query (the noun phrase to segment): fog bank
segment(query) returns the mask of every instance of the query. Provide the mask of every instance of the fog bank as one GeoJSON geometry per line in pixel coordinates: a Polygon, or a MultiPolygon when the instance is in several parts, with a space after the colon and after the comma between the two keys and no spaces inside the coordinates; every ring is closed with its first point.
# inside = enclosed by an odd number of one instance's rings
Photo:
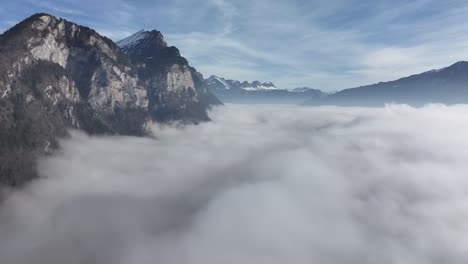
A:
{"type": "Polygon", "coordinates": [[[157,139],[125,137],[91,137],[74,131],[72,138],[61,142],[61,153],[41,161],[39,171],[42,178],[21,191],[11,192],[0,208],[0,262],[8,264],[90,263],[129,264],[157,263],[200,264],[254,264],[314,263],[387,264],[468,263],[468,106],[454,106],[432,105],[418,109],[400,105],[391,105],[381,109],[322,107],[263,106],[229,106],[216,109],[210,114],[214,122],[182,128],[153,127],[157,139]]]}

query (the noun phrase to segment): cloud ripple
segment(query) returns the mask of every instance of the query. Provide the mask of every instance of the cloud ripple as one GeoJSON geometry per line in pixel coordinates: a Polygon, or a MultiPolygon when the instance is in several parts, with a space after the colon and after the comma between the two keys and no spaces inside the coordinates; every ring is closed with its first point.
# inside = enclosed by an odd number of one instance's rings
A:
{"type": "Polygon", "coordinates": [[[90,137],[75,131],[71,139],[62,141],[60,153],[40,161],[40,174],[44,177],[23,190],[9,193],[0,210],[0,258],[2,263],[122,263],[126,264],[155,263],[270,263],[413,263],[466,263],[468,259],[468,177],[468,106],[450,106],[433,105],[418,109],[399,105],[390,105],[381,109],[325,107],[313,108],[282,106],[229,106],[212,111],[213,122],[184,128],[153,127],[158,140],[127,137],[90,137]]]}

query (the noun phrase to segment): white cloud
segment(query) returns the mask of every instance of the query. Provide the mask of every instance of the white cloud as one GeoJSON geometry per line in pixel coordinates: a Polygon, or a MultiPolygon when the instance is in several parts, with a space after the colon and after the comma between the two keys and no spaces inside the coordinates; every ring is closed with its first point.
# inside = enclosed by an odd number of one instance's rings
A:
{"type": "Polygon", "coordinates": [[[222,21],[221,26],[222,24],[222,29],[220,33],[224,35],[230,34],[233,30],[235,30],[233,22],[234,18],[238,15],[238,11],[237,8],[226,0],[210,0],[211,5],[215,6],[219,12],[218,17],[219,20],[222,21]]]}
{"type": "Polygon", "coordinates": [[[282,87],[311,86],[327,90],[341,89],[395,79],[435,68],[441,68],[466,58],[467,26],[459,23],[466,14],[466,8],[461,8],[461,4],[456,2],[440,3],[438,12],[431,13],[436,2],[427,0],[412,1],[398,4],[386,0],[373,3],[330,1],[325,5],[315,2],[299,4],[293,1],[259,1],[236,1],[235,6],[238,14],[228,23],[239,30],[219,36],[211,32],[198,34],[186,33],[172,40],[189,58],[197,58],[194,65],[202,69],[220,68],[214,72],[203,72],[208,75],[227,72],[232,69],[225,77],[242,80],[251,78],[252,73],[256,73],[264,79],[273,81],[282,87]],[[247,69],[240,65],[229,65],[231,58],[230,54],[231,48],[238,53],[239,58],[258,65],[247,69]],[[356,5],[356,10],[367,11],[369,15],[352,14],[356,5]],[[215,55],[219,60],[214,64],[209,58],[215,55]],[[338,20],[335,24],[327,24],[334,19],[338,20]],[[347,18],[350,14],[355,17],[347,18]]]}
{"type": "Polygon", "coordinates": [[[160,1],[156,4],[150,1],[97,1],[85,0],[79,5],[70,0],[59,3],[49,1],[29,2],[35,5],[51,9],[74,18],[115,40],[123,38],[143,28],[161,30],[171,45],[177,46],[193,65],[207,75],[216,74],[230,79],[272,81],[280,87],[289,88],[309,86],[330,91],[395,79],[429,70],[447,66],[457,61],[468,59],[468,27],[462,23],[468,12],[465,2],[456,0],[443,2],[430,0],[402,1],[376,1],[366,2],[355,0],[306,1],[266,0],[249,1],[211,0],[190,0],[160,1]]]}
{"type": "MultiPolygon", "coordinates": [[[[2,6],[5,20],[19,21],[22,17],[10,16],[11,10],[22,10],[21,5],[31,4],[40,10],[45,9],[96,29],[114,40],[119,40],[143,28],[161,30],[171,44],[177,46],[193,65],[206,75],[217,74],[230,79],[272,81],[280,87],[289,88],[309,86],[326,90],[342,89],[394,79],[449,65],[457,61],[468,59],[468,28],[463,22],[468,13],[466,2],[461,0],[445,1],[424,0],[406,1],[402,0],[388,1],[330,0],[325,3],[319,0],[301,1],[279,0],[275,1],[263,0],[252,1],[208,0],[141,1],[109,0],[96,1],[86,0],[79,2],[68,0],[59,2],[26,0],[2,6]]],[[[9,26],[0,25],[4,30],[9,26]]]]}
{"type": "Polygon", "coordinates": [[[34,1],[33,5],[44,8],[57,12],[64,14],[73,15],[82,15],[84,14],[81,10],[77,9],[70,8],[61,6],[51,2],[47,1],[34,1]]]}
{"type": "Polygon", "coordinates": [[[331,263],[467,263],[468,225],[468,178],[467,106],[451,106],[433,105],[418,109],[405,106],[391,105],[381,109],[325,107],[307,108],[280,106],[230,106],[217,109],[212,113],[213,122],[179,129],[171,127],[154,127],[158,140],[127,137],[90,137],[77,133],[63,143],[61,153],[40,162],[40,173],[44,178],[33,183],[24,190],[11,193],[0,209],[0,258],[6,263],[174,263],[331,263]]]}

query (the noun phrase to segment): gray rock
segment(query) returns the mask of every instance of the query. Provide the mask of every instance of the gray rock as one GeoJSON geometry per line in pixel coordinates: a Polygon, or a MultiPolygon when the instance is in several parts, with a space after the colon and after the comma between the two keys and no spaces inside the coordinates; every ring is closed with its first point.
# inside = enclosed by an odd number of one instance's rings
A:
{"type": "MultiPolygon", "coordinates": [[[[36,14],[23,21],[0,36],[0,185],[20,185],[36,176],[35,162],[38,157],[52,152],[57,146],[57,138],[66,137],[69,129],[80,129],[92,134],[114,134],[142,136],[146,134],[145,128],[148,122],[159,121],[173,121],[196,122],[208,120],[207,110],[210,106],[220,102],[214,97],[209,101],[204,98],[209,95],[205,88],[200,86],[196,72],[173,46],[168,48],[159,32],[151,41],[158,48],[150,63],[120,47],[108,38],[101,36],[93,30],[47,14],[36,14]]],[[[142,55],[149,51],[140,45],[141,50],[134,46],[132,51],[142,55]]]]}
{"type": "Polygon", "coordinates": [[[161,32],[155,30],[151,31],[144,31],[142,30],[125,39],[116,42],[126,54],[128,54],[134,64],[138,66],[140,78],[145,81],[148,88],[149,106],[149,113],[155,120],[167,122],[174,121],[196,122],[209,120],[206,109],[213,105],[222,104],[207,88],[202,75],[189,65],[188,61],[180,55],[179,50],[175,47],[169,47],[162,36],[161,32]]]}

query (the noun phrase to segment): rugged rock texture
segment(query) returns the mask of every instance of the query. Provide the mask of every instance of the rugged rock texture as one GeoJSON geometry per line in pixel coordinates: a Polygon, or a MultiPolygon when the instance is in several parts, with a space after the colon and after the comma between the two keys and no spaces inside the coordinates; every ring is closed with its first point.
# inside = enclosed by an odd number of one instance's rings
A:
{"type": "Polygon", "coordinates": [[[175,47],[168,47],[160,31],[153,31],[140,31],[129,37],[118,42],[117,43],[124,52],[128,54],[134,64],[138,65],[139,75],[145,81],[149,91],[148,95],[150,100],[149,109],[150,114],[160,121],[166,121],[181,120],[191,122],[197,122],[203,120],[208,120],[206,109],[207,106],[222,104],[214,95],[210,93],[204,83],[203,76],[190,66],[185,58],[181,56],[179,50],[175,47]]]}
{"type": "Polygon", "coordinates": [[[271,82],[263,82],[255,81],[251,83],[245,81],[243,82],[233,80],[229,80],[215,76],[211,76],[206,81],[209,90],[222,100],[229,103],[283,103],[281,104],[289,103],[293,104],[302,103],[309,98],[322,98],[326,96],[326,94],[320,90],[309,88],[298,88],[291,90],[279,89],[271,82]]]}
{"type": "Polygon", "coordinates": [[[400,103],[418,106],[430,103],[436,103],[455,104],[468,102],[468,62],[460,61],[448,67],[438,70],[434,70],[388,82],[383,82],[376,84],[343,90],[327,97],[322,100],[311,100],[306,103],[310,105],[332,105],[355,106],[365,106],[380,107],[387,103],[400,103]]]}
{"type": "Polygon", "coordinates": [[[145,122],[154,120],[159,121],[179,120],[196,122],[208,119],[206,111],[210,104],[217,103],[216,98],[208,102],[201,95],[204,89],[196,86],[199,76],[194,77],[194,71],[174,47],[168,48],[160,34],[160,38],[154,40],[159,48],[157,53],[145,48],[132,50],[140,55],[129,56],[110,40],[97,34],[94,30],[45,14],[36,14],[15,26],[0,36],[0,185],[18,185],[35,177],[35,161],[38,156],[49,153],[57,144],[57,137],[66,137],[68,128],[81,129],[89,133],[102,133],[132,135],[145,135],[145,122]],[[142,59],[147,53],[153,57],[148,62],[142,59]]]}

